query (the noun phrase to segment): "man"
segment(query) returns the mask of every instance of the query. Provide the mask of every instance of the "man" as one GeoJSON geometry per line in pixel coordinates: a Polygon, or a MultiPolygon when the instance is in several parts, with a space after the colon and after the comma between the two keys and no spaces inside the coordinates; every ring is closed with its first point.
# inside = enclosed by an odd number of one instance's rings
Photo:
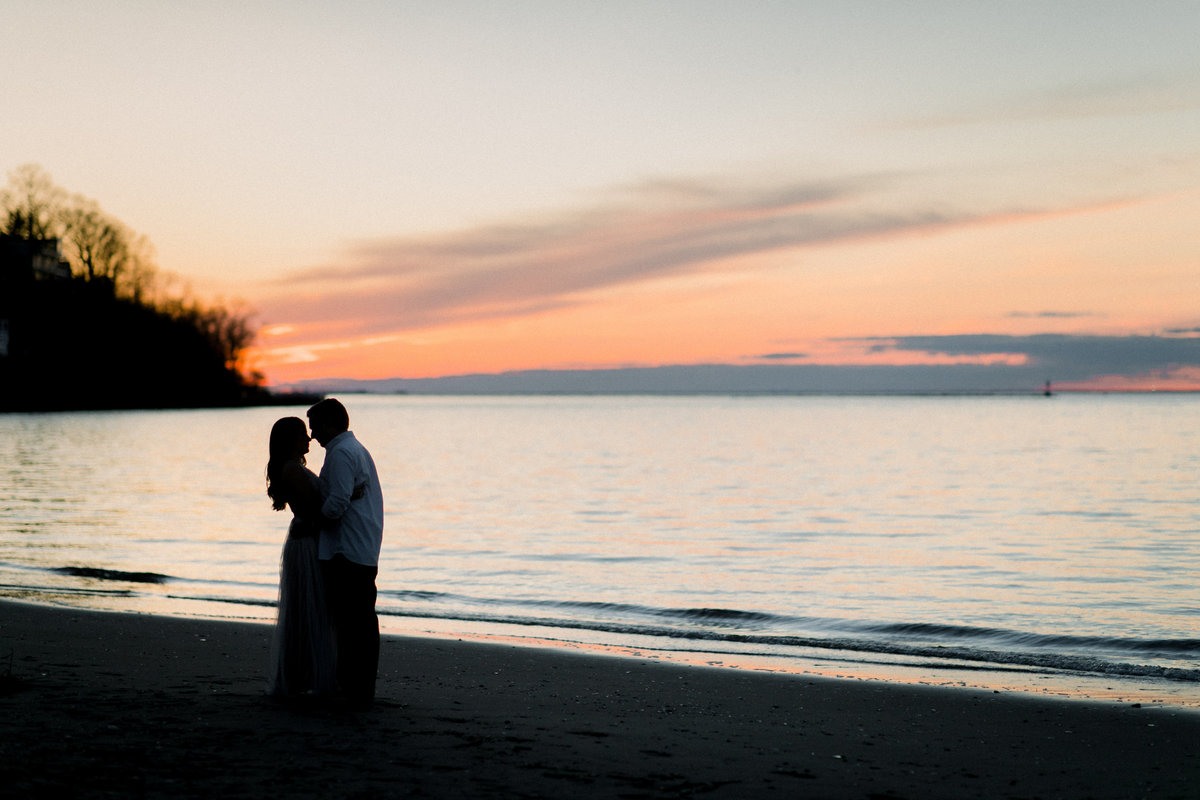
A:
{"type": "Polygon", "coordinates": [[[329,608],[335,631],[338,682],[350,703],[357,708],[369,708],[374,698],[379,654],[379,627],[376,612],[376,579],[383,532],[383,499],[376,468],[370,454],[349,430],[348,412],[337,399],[324,399],[308,410],[309,425],[313,436],[327,451],[320,474],[324,499],[321,513],[326,518],[319,540],[319,552],[329,608]]]}

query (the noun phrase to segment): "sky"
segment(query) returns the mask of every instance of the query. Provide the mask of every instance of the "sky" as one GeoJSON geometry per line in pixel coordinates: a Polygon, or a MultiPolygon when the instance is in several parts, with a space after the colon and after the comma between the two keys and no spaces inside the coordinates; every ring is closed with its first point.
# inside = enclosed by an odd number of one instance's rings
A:
{"type": "Polygon", "coordinates": [[[1088,370],[1064,370],[1079,387],[1200,388],[1200,3],[1150,0],[706,2],[464,2],[202,2],[0,0],[0,175],[30,162],[151,240],[161,269],[178,276],[198,294],[250,309],[259,332],[249,359],[273,386],[317,378],[417,378],[536,369],[604,369],[669,365],[1010,365],[1086,363],[1088,370]]]}

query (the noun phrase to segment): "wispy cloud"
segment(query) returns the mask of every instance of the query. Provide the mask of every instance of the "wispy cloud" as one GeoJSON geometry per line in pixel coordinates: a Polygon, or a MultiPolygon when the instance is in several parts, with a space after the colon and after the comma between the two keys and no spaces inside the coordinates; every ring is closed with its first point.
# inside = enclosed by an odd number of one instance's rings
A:
{"type": "Polygon", "coordinates": [[[1004,98],[991,98],[976,107],[913,117],[899,121],[898,128],[933,128],[949,126],[1043,120],[1047,121],[1107,117],[1138,116],[1200,109],[1200,83],[1194,75],[1135,75],[1131,76],[1112,76],[1107,79],[1063,84],[1057,87],[1011,95],[1004,98]]]}
{"type": "Polygon", "coordinates": [[[958,357],[1017,356],[1023,364],[1042,370],[1048,379],[1077,381],[1107,375],[1141,375],[1155,370],[1168,371],[1200,367],[1200,338],[1179,336],[1097,336],[1046,334],[1015,336],[987,334],[904,336],[889,338],[870,338],[851,340],[866,343],[873,352],[884,353],[899,351],[958,357]]]}
{"type": "Polygon", "coordinates": [[[897,176],[874,176],[825,181],[798,181],[744,185],[707,181],[660,180],[630,187],[619,201],[506,224],[481,226],[436,236],[384,239],[360,243],[349,250],[345,263],[298,271],[273,288],[273,296],[259,303],[265,319],[273,323],[347,323],[340,335],[409,330],[470,321],[535,314],[587,303],[589,292],[716,271],[737,271],[752,268],[744,257],[810,246],[932,230],[1048,211],[947,210],[938,204],[910,205],[901,212],[881,199],[902,179],[897,176]]]}
{"type": "Polygon", "coordinates": [[[1016,311],[1010,312],[1007,316],[1014,319],[1073,319],[1099,317],[1104,315],[1088,312],[1055,311],[1047,310],[1034,312],[1016,311]]]}
{"type": "Polygon", "coordinates": [[[803,352],[774,352],[762,354],[746,356],[744,360],[753,361],[764,361],[768,362],[777,361],[790,361],[808,358],[808,354],[803,352]]]}

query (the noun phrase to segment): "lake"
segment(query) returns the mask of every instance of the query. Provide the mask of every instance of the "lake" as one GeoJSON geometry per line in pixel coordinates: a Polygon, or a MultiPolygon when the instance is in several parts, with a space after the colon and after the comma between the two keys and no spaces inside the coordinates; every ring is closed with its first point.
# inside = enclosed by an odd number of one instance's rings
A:
{"type": "MultiPolygon", "coordinates": [[[[1200,508],[1195,500],[1200,448],[1200,395],[1061,395],[1052,397],[616,396],[343,396],[356,435],[373,453],[384,486],[386,530],[379,577],[379,609],[384,632],[491,639],[725,666],[1200,706],[1200,508]]],[[[263,480],[269,430],[277,416],[305,414],[303,407],[0,415],[0,596],[22,601],[133,612],[269,621],[273,618],[279,555],[289,515],[271,511],[263,480]]],[[[314,442],[308,465],[318,471],[323,453],[314,442]]]]}

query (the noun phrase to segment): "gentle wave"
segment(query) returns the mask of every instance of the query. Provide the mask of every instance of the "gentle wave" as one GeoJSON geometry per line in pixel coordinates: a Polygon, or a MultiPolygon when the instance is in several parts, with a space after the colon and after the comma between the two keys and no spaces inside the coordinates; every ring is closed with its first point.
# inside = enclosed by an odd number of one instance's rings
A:
{"type": "Polygon", "coordinates": [[[1156,655],[1170,655],[1181,658],[1190,657],[1200,659],[1200,639],[1144,639],[1132,637],[1106,637],[1057,634],[1040,634],[994,628],[981,628],[925,623],[905,623],[901,624],[864,624],[863,629],[884,634],[919,635],[954,641],[976,640],[1035,649],[1094,649],[1117,653],[1156,655]]]}
{"type": "Polygon", "coordinates": [[[166,583],[171,577],[159,573],[147,572],[131,572],[109,569],[67,566],[55,568],[52,571],[66,575],[103,580],[158,584],[166,583]]]}
{"type": "Polygon", "coordinates": [[[18,598],[39,598],[50,594],[69,595],[83,597],[131,597],[135,594],[132,590],[114,589],[101,589],[78,587],[61,587],[52,589],[42,586],[34,586],[15,584],[0,584],[0,594],[18,598]]]}
{"type": "MultiPolygon", "coordinates": [[[[1131,677],[1155,677],[1188,682],[1200,683],[1200,670],[1159,665],[1126,663],[1090,656],[1081,656],[1059,653],[1032,653],[934,645],[906,645],[867,639],[830,638],[778,635],[761,635],[669,628],[613,623],[504,615],[427,613],[381,609],[379,613],[392,616],[452,620],[502,625],[530,626],[591,631],[621,635],[704,642],[719,642],[758,645],[789,650],[810,649],[899,656],[992,665],[1002,668],[1023,668],[1057,672],[1072,672],[1131,677]]],[[[963,669],[963,664],[946,664],[944,668],[963,669]]],[[[787,655],[776,650],[773,655],[787,655]]],[[[925,663],[929,668],[940,665],[925,663]]]]}
{"type": "MultiPolygon", "coordinates": [[[[700,649],[722,643],[770,649],[773,655],[799,654],[802,649],[926,660],[929,667],[1025,670],[1157,678],[1200,683],[1200,669],[1168,663],[1139,663],[1138,659],[1175,663],[1200,662],[1200,638],[1179,639],[1079,636],[921,622],[882,623],[875,621],[794,616],[719,607],[669,608],[596,601],[512,600],[416,590],[380,591],[379,614],[399,618],[436,619],[489,624],[587,631],[621,637],[681,642],[700,649]]],[[[78,566],[27,569],[36,572],[117,583],[196,585],[197,592],[167,594],[170,599],[267,608],[275,606],[274,600],[205,592],[226,581],[193,581],[153,572],[129,571],[78,566]]],[[[0,585],[0,591],[29,596],[60,594],[134,596],[137,589],[22,585],[0,585]]]]}
{"type": "MultiPolygon", "coordinates": [[[[1059,634],[1043,634],[995,628],[926,623],[880,623],[862,620],[785,615],[725,608],[654,608],[641,605],[588,601],[521,600],[517,601],[469,597],[447,593],[398,591],[380,593],[381,597],[435,601],[455,605],[521,607],[556,609],[565,612],[588,611],[608,617],[660,620],[688,625],[685,629],[665,628],[685,637],[741,636],[748,639],[787,643],[787,631],[803,630],[820,632],[829,636],[796,637],[803,640],[857,640],[858,636],[873,635],[894,640],[920,640],[933,642],[940,647],[950,644],[974,643],[1013,646],[1037,650],[1094,650],[1118,654],[1200,659],[1200,639],[1178,639],[1080,636],[1059,634]],[[707,628],[725,628],[729,631],[696,630],[698,624],[707,628]],[[831,636],[839,632],[847,635],[840,637],[831,636]]],[[[415,612],[406,609],[399,615],[435,617],[444,615],[443,611],[415,612]]],[[[602,624],[571,619],[573,625],[602,624]]]]}

